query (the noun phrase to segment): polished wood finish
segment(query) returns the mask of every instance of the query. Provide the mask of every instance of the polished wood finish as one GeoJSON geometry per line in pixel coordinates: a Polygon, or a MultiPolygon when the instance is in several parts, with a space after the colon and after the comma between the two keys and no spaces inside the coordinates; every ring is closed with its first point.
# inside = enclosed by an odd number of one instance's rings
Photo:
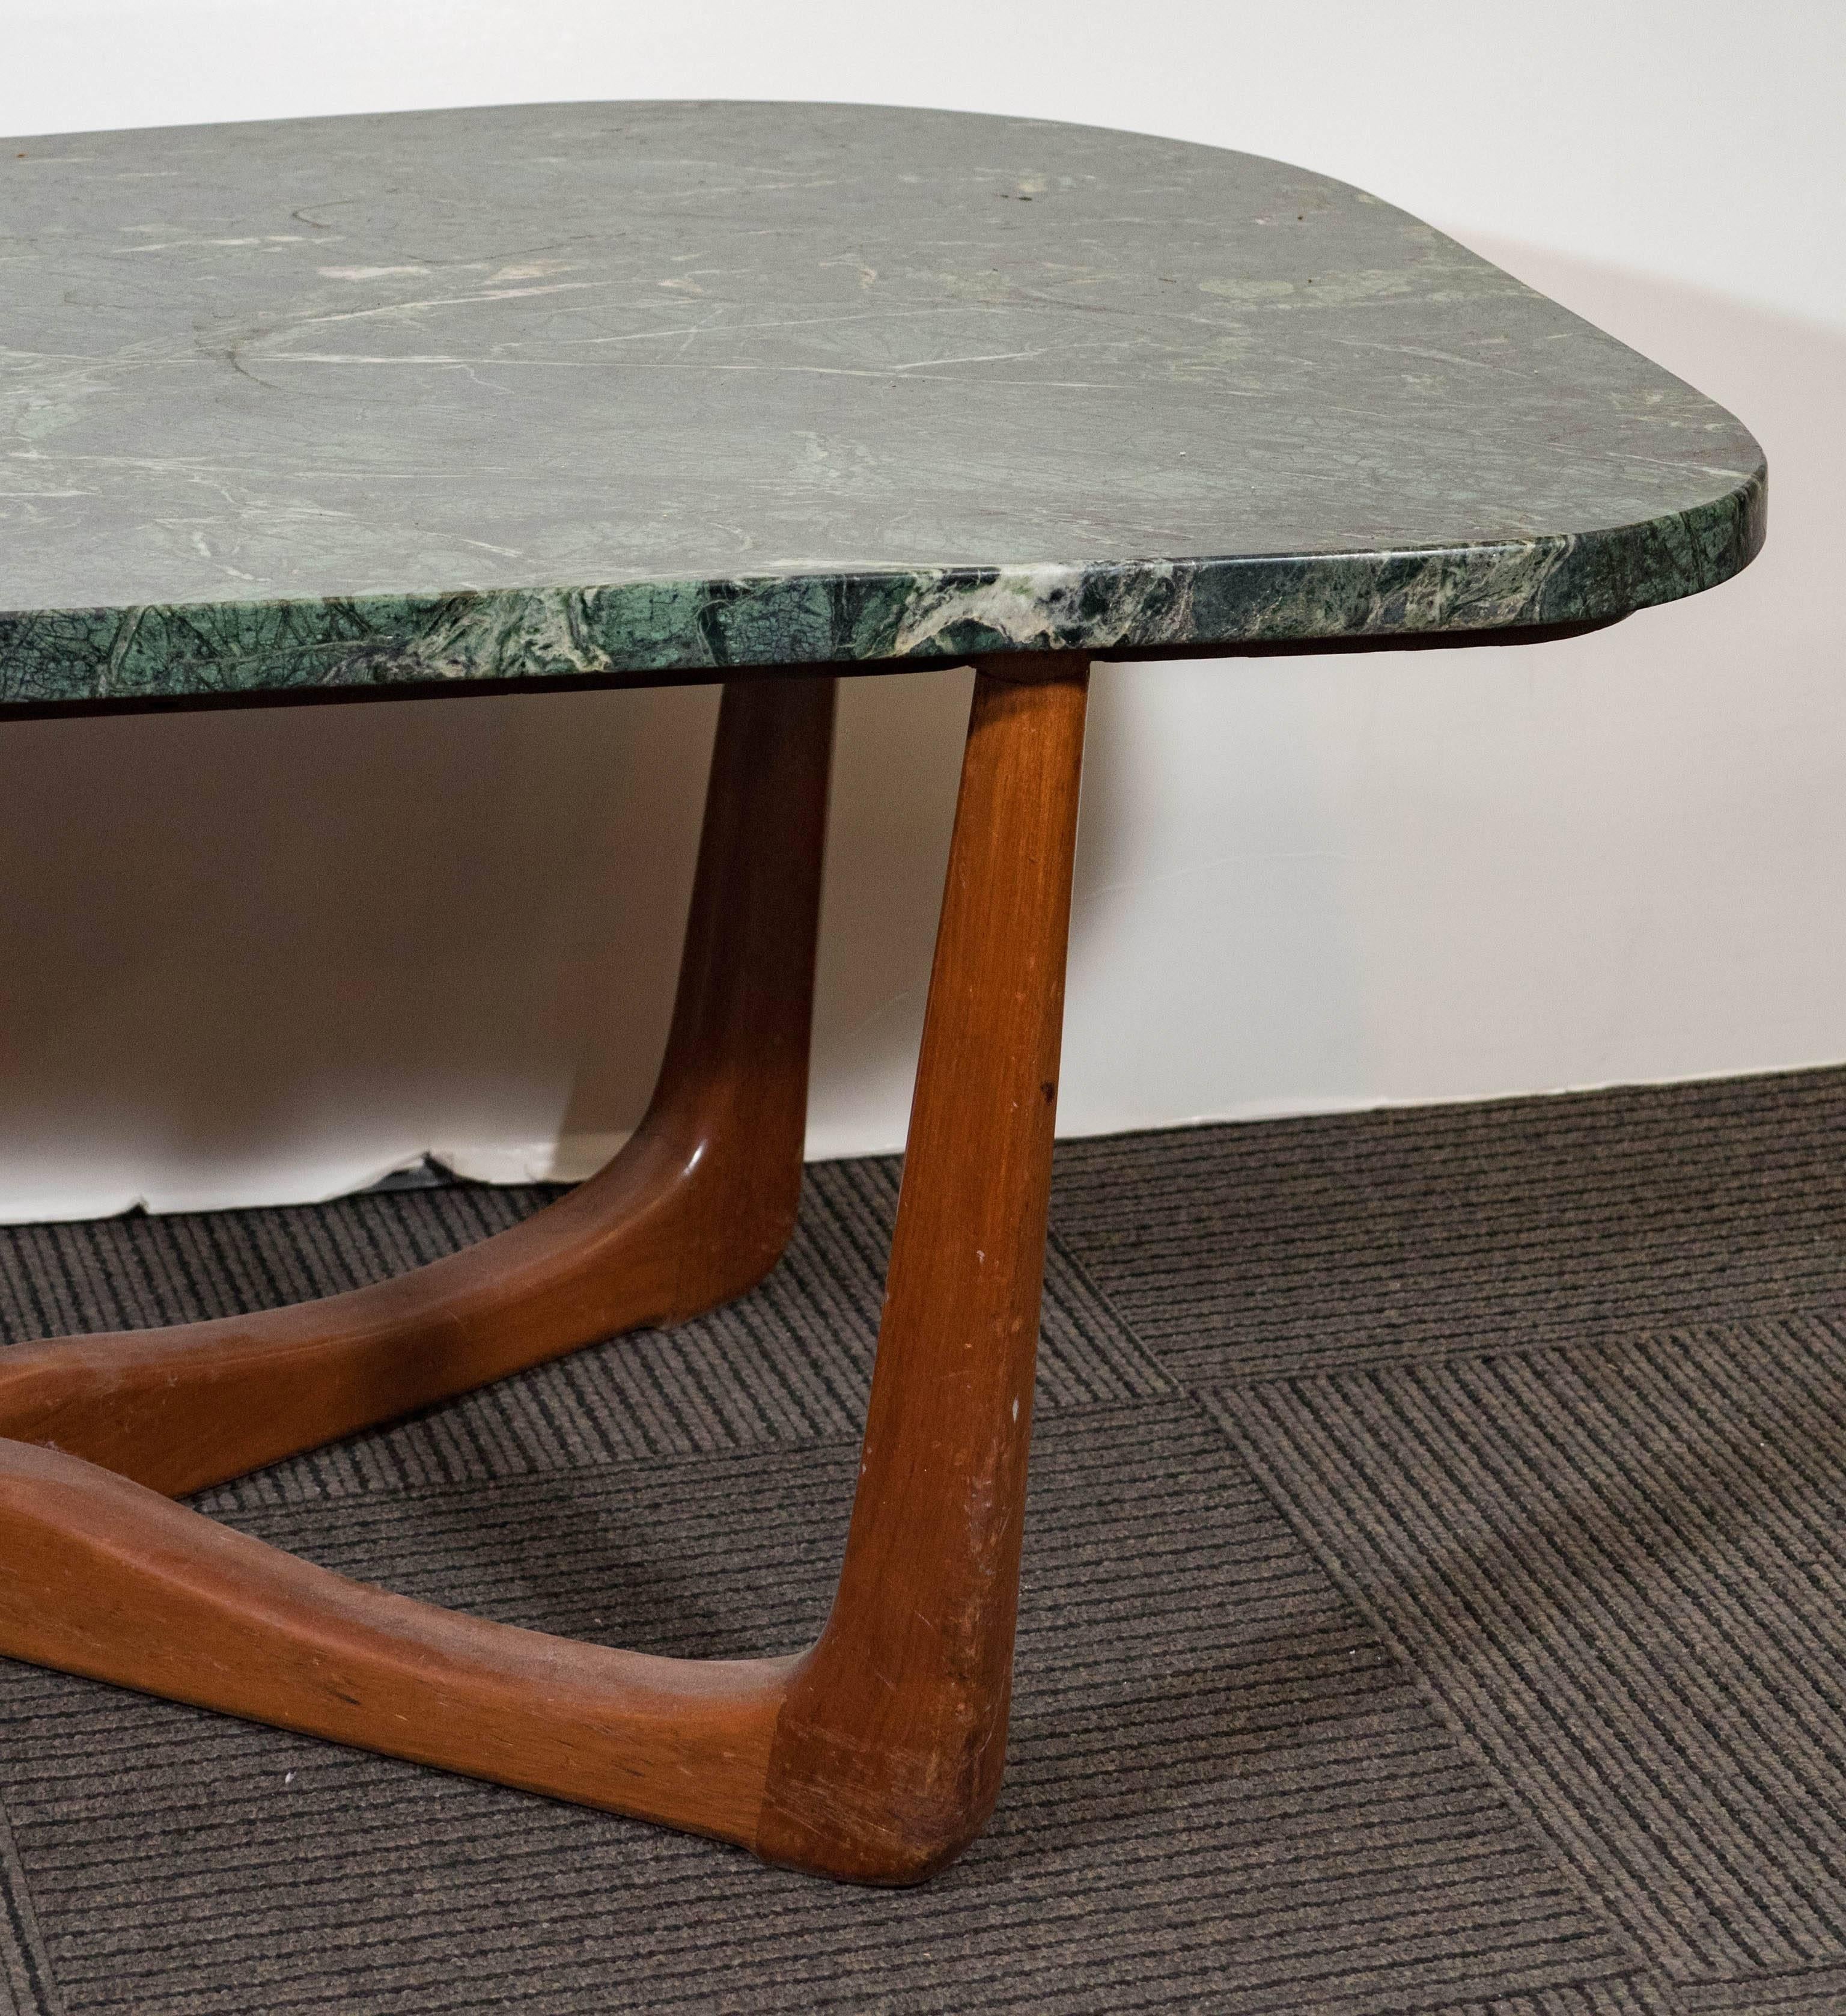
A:
{"type": "Polygon", "coordinates": [[[609,1172],[532,1224],[399,1283],[250,1320],[28,1348],[1,1388],[0,1652],[204,1706],[709,1834],[801,1869],[867,1883],[914,1882],[951,1861],[986,1823],[1003,1767],[1053,1126],[1087,667],[1082,658],[1053,653],[978,670],[856,1499],[836,1603],[816,1644],[798,1658],[680,1662],[579,1643],[456,1615],[336,1576],[224,1528],[161,1496],[427,1401],[632,1323],[679,1315],[746,1288],[772,1263],[793,1222],[831,687],[769,686],[727,693],[674,1033],[649,1121],[609,1172]]]}
{"type": "Polygon", "coordinates": [[[922,1046],[858,1489],[838,1594],[821,1639],[793,1678],[777,1730],[757,1851],[769,1858],[875,1882],[919,1880],[951,1861],[986,1824],[1003,1769],[1061,1037],[1067,938],[1089,668],[1085,660],[1049,657],[978,672],[922,1046]]]}
{"type": "Polygon", "coordinates": [[[804,1132],[814,963],[836,685],[820,679],[728,686],[721,709],[675,1014],[655,1093],[638,1132],[603,1172],[516,1229],[409,1274],[308,1304],[194,1324],[20,1345],[0,1358],[0,1435],[58,1448],[178,1496],[436,1402],[626,1329],[688,1317],[747,1292],[779,1258],[796,1222],[804,1132]]]}
{"type": "Polygon", "coordinates": [[[337,1575],[241,1534],[101,1467],[55,1452],[0,1440],[0,1649],[9,1655],[213,1709],[736,1841],[753,1841],[788,1662],[676,1661],[585,1644],[457,1614],[337,1575]]]}

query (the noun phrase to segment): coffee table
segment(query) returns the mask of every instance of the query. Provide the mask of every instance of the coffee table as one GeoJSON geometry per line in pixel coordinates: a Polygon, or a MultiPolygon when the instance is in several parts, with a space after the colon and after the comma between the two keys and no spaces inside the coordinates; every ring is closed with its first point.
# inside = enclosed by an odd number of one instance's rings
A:
{"type": "Polygon", "coordinates": [[[1003,1768],[1087,672],[1094,660],[1543,641],[1714,585],[1746,565],[1762,538],[1765,467],[1748,433],[1708,400],[1426,225],[1355,189],[1273,161],[1153,138],[1018,120],[839,106],[644,103],[531,106],[96,135],[5,142],[11,432],[0,499],[0,716],[722,681],[722,700],[675,1013],[656,1093],[640,1130],[606,1171],[518,1229],[410,1275],[312,1304],[177,1327],[18,1345],[0,1355],[0,1650],[20,1658],[739,1843],[770,1860],[849,1880],[906,1883],[944,1867],[985,1824],[1003,1768]],[[174,1502],[200,1488],[633,1327],[675,1321],[745,1293],[774,1265],[793,1227],[801,1173],[818,897],[836,680],[951,662],[977,672],[859,1479],[836,1602],[814,1645],[796,1656],[685,1662],[560,1640],[428,1606],[311,1567],[174,1502]]]}

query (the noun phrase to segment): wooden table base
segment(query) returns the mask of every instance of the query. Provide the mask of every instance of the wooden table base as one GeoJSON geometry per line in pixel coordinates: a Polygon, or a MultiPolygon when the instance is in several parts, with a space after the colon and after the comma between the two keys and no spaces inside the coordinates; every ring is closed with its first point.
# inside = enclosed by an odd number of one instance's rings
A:
{"type": "Polygon", "coordinates": [[[676,1661],[576,1643],[444,1611],[319,1569],[174,1503],[171,1499],[629,1328],[682,1319],[744,1293],[773,1266],[793,1229],[800,1186],[814,959],[834,693],[831,679],[760,679],[725,691],[675,1017],[655,1096],[635,1137],[601,1175],[512,1231],[406,1276],[298,1307],[185,1326],[17,1346],[0,1363],[0,1651],[45,1665],[739,1843],[767,1859],[849,1881],[907,1884],[944,1867],[981,1831],[997,1796],[1003,1763],[1054,1114],[1087,663],[1052,653],[982,664],[977,675],[856,1497],[837,1600],[816,1643],[797,1657],[741,1661],[676,1661]]]}

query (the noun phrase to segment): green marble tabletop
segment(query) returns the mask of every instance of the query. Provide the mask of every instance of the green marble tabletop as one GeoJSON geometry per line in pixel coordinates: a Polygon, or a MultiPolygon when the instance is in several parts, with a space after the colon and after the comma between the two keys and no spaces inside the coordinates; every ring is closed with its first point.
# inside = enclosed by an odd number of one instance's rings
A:
{"type": "Polygon", "coordinates": [[[1747,563],[1763,532],[1764,462],[1746,429],[1698,393],[1427,225],[1358,189],[1270,160],[1151,137],[1009,118],[843,106],[650,103],[521,106],[19,139],[0,143],[0,376],[6,441],[0,493],[0,704],[94,704],[481,679],[712,677],[722,667],[942,659],[1008,648],[1135,650],[1441,633],[1607,619],[1715,585],[1747,563]]]}

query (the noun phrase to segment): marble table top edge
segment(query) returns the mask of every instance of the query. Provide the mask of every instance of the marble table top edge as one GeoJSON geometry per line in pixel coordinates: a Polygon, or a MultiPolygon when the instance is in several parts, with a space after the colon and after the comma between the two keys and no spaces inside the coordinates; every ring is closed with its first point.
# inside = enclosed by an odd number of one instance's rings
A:
{"type": "Polygon", "coordinates": [[[1003,567],[847,570],[826,575],[790,569],[712,579],[489,589],[59,610],[0,610],[0,708],[158,700],[188,693],[249,696],[409,682],[434,690],[451,682],[589,679],[633,684],[721,679],[731,670],[958,663],[975,655],[1032,650],[1088,650],[1099,656],[1315,643],[1592,625],[1717,586],[1749,564],[1765,537],[1766,471],[1763,466],[1702,511],[1564,537],[1398,550],[1003,567]]]}
{"type": "Polygon", "coordinates": [[[1150,136],[986,115],[752,100],[491,107],[74,135],[19,192],[14,304],[37,340],[0,357],[0,711],[571,679],[646,686],[776,668],[924,665],[1022,649],[1159,654],[1592,625],[1715,586],[1747,566],[1763,541],[1767,480],[1760,448],[1724,410],[1441,235],[1360,191],[1287,164],[1150,136]],[[738,568],[725,549],[812,556],[738,568]],[[561,256],[511,251],[543,232],[561,256]]]}

